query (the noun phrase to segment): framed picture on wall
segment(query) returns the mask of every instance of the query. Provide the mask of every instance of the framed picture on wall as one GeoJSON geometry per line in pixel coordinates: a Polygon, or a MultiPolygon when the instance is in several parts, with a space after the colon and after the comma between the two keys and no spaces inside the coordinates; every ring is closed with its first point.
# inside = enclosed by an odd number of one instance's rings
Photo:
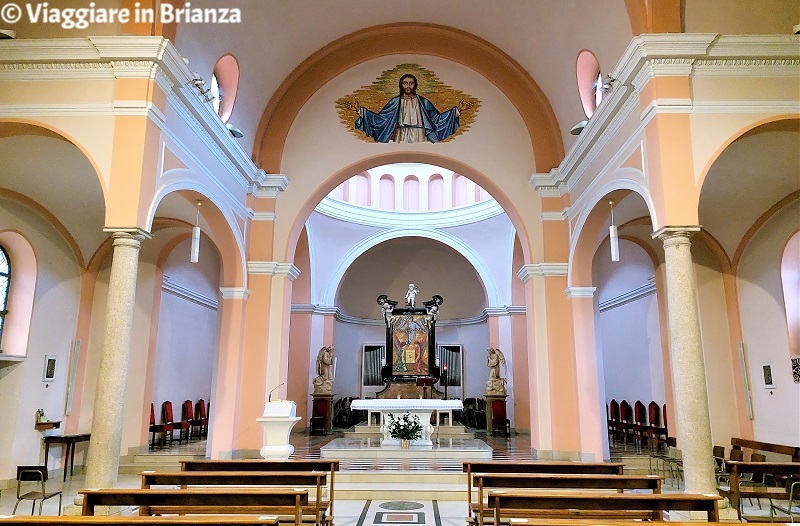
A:
{"type": "Polygon", "coordinates": [[[54,381],[55,377],[56,368],[57,360],[56,356],[52,355],[45,355],[45,361],[42,382],[50,382],[54,381]]]}

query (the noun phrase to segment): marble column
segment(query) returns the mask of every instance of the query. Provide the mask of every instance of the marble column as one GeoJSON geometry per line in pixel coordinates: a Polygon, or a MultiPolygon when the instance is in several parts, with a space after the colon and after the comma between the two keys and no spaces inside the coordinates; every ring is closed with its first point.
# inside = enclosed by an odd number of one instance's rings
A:
{"type": "Polygon", "coordinates": [[[108,488],[113,486],[117,480],[119,466],[125,395],[129,364],[134,306],[140,244],[145,236],[142,231],[114,231],[113,236],[113,256],[106,309],[105,329],[94,404],[93,417],[87,462],[86,488],[108,488]]]}
{"type": "Polygon", "coordinates": [[[675,416],[678,426],[677,444],[682,453],[685,479],[685,489],[687,493],[716,493],[706,376],[700,329],[694,268],[690,250],[690,237],[700,230],[699,226],[663,227],[652,235],[662,240],[664,245],[667,301],[667,309],[675,404],[675,416]]]}

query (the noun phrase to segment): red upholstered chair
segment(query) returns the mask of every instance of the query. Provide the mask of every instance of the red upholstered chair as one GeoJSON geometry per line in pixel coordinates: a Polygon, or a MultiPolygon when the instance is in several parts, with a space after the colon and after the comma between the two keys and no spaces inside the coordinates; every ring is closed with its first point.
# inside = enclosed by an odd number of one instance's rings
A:
{"type": "Polygon", "coordinates": [[[504,436],[510,436],[510,423],[506,413],[506,404],[505,400],[492,400],[491,405],[491,413],[492,435],[496,435],[500,434],[504,436]]]}
{"type": "Polygon", "coordinates": [[[624,399],[620,404],[620,410],[621,430],[624,442],[624,446],[627,450],[628,438],[632,438],[633,432],[633,418],[632,409],[629,403],[624,399]]]}
{"type": "MultiPolygon", "coordinates": [[[[173,410],[171,401],[165,401],[162,405],[162,421],[166,424],[172,425],[172,429],[179,431],[178,443],[181,444],[183,438],[184,430],[186,430],[187,436],[187,442],[188,440],[189,421],[184,421],[174,422],[173,417],[173,410]]],[[[170,431],[170,437],[173,438],[171,433],[170,431]]]]}
{"type": "Polygon", "coordinates": [[[620,417],[620,408],[618,402],[614,399],[612,399],[609,405],[609,413],[608,428],[610,444],[614,444],[622,438],[623,432],[620,417]]]}
{"type": "Polygon", "coordinates": [[[203,399],[199,399],[194,408],[194,419],[190,420],[190,424],[192,429],[190,436],[194,434],[195,427],[197,427],[197,438],[203,438],[207,436],[208,426],[208,420],[205,401],[203,399]]]}
{"type": "Polygon", "coordinates": [[[151,435],[151,440],[148,449],[153,450],[156,444],[156,435],[161,434],[161,447],[165,447],[168,436],[171,442],[173,427],[171,424],[156,424],[155,419],[154,404],[151,403],[150,419],[149,426],[149,432],[151,435]]]}

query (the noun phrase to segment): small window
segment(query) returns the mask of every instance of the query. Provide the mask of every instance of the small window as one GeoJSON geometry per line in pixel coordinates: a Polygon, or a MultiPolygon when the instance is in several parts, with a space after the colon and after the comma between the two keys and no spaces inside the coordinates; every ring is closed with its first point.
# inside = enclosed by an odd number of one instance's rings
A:
{"type": "Polygon", "coordinates": [[[597,77],[593,85],[594,90],[595,109],[601,103],[604,93],[602,74],[599,71],[597,77]]]}
{"type": "Polygon", "coordinates": [[[592,51],[584,50],[579,53],[576,64],[576,78],[579,96],[584,112],[587,117],[591,117],[602,99],[603,93],[603,86],[602,75],[599,63],[592,51]]]}
{"type": "Polygon", "coordinates": [[[11,271],[10,260],[7,253],[4,248],[0,245],[0,340],[2,340],[3,328],[4,328],[5,318],[8,312],[7,307],[9,295],[10,281],[11,271]]]}
{"type": "Polygon", "coordinates": [[[223,122],[227,123],[231,116],[238,88],[240,74],[238,62],[232,54],[226,54],[218,60],[214,68],[211,80],[211,90],[215,97],[214,106],[217,113],[223,122]]]}

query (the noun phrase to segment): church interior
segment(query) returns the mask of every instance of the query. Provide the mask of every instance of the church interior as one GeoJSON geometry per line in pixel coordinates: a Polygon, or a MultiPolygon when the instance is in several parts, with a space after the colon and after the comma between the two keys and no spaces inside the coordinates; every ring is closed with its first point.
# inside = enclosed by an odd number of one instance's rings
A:
{"type": "MultiPolygon", "coordinates": [[[[681,467],[675,493],[719,495],[724,460],[741,448],[787,470],[780,489],[798,491],[780,518],[800,520],[800,454],[800,5],[794,0],[452,0],[389,2],[385,0],[105,0],[61,0],[34,17],[29,4],[0,7],[0,415],[0,516],[16,513],[19,466],[43,466],[49,488],[65,483],[64,506],[47,499],[44,514],[81,514],[79,489],[140,486],[134,458],[171,458],[256,459],[264,456],[269,403],[291,401],[291,459],[355,439],[377,446],[378,457],[417,456],[462,472],[462,462],[419,453],[432,442],[435,454],[451,426],[480,445],[462,455],[508,461],[614,463],[622,447],[653,463],[652,447],[680,455],[662,463],[681,467]],[[399,438],[379,427],[396,398],[438,408],[406,452],[379,442],[399,438]],[[70,24],[82,10],[130,11],[131,19],[70,24]]],[[[440,514],[461,522],[473,509],[426,503],[417,516],[402,507],[370,512],[368,524],[441,523],[440,514]]],[[[369,501],[385,495],[368,486],[343,500],[335,520],[362,526],[369,501]]],[[[366,454],[335,449],[348,473],[366,454]]]]}

